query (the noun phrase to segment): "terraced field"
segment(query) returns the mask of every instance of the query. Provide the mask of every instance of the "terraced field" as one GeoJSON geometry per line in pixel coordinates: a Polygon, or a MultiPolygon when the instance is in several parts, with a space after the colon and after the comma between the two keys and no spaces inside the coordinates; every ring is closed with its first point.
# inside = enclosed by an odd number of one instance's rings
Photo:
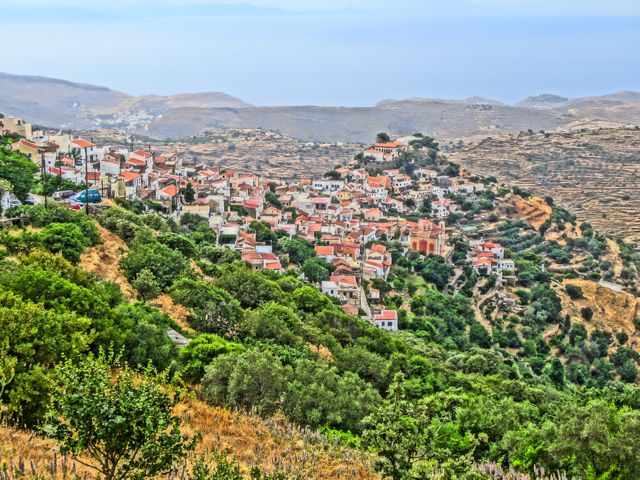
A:
{"type": "MultiPolygon", "coordinates": [[[[364,148],[363,144],[304,142],[273,131],[246,129],[217,129],[173,142],[159,141],[147,138],[136,138],[136,148],[150,148],[159,152],[175,152],[190,160],[228,169],[259,174],[266,178],[287,179],[320,176],[338,164],[345,164],[364,148]]],[[[124,145],[129,139],[129,135],[104,129],[84,132],[84,136],[102,144],[124,145]]]]}
{"type": "Polygon", "coordinates": [[[613,127],[607,128],[585,129],[563,133],[523,133],[487,138],[451,152],[450,159],[474,172],[497,177],[500,181],[517,186],[541,196],[550,195],[560,204],[577,215],[579,219],[589,221],[595,228],[635,241],[640,241],[640,129],[636,127],[613,127]]]}

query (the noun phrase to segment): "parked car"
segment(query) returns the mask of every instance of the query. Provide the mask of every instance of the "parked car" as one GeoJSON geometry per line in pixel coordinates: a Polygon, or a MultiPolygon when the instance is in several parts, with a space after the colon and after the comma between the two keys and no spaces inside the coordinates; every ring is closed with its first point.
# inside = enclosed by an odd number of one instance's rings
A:
{"type": "Polygon", "coordinates": [[[69,198],[68,201],[73,204],[86,204],[84,203],[93,204],[99,203],[103,200],[99,190],[93,189],[87,189],[89,190],[84,190],[69,198]]]}
{"type": "Polygon", "coordinates": [[[32,194],[28,194],[23,203],[26,205],[35,205],[35,199],[32,194]]]}
{"type": "Polygon", "coordinates": [[[13,197],[9,199],[9,207],[17,207],[22,206],[22,202],[17,198],[15,197],[13,197]]]}
{"type": "Polygon", "coordinates": [[[75,195],[76,193],[75,191],[71,190],[63,190],[61,191],[57,191],[53,193],[52,198],[57,201],[59,201],[67,199],[75,195]]]}

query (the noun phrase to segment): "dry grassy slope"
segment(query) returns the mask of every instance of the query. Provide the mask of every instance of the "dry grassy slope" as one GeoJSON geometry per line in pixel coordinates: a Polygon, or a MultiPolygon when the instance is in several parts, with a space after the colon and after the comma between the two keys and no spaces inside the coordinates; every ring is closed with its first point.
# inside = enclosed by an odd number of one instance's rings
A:
{"type": "Polygon", "coordinates": [[[537,229],[547,220],[550,218],[552,210],[550,206],[540,197],[531,197],[526,199],[516,196],[511,197],[513,204],[517,210],[516,215],[518,218],[532,225],[537,229]]]}
{"type": "MultiPolygon", "coordinates": [[[[136,295],[135,290],[124,276],[119,266],[121,256],[128,250],[128,246],[121,239],[98,224],[96,224],[101,235],[102,243],[85,251],[81,258],[80,267],[87,271],[95,273],[102,278],[115,283],[120,286],[122,292],[128,300],[135,301],[136,295]]],[[[188,328],[186,321],[188,311],[183,307],[174,303],[169,295],[161,295],[154,300],[153,304],[166,313],[179,325],[184,328],[188,328]]]]}
{"type": "MultiPolygon", "coordinates": [[[[174,412],[183,419],[183,433],[201,436],[196,452],[207,454],[214,450],[228,450],[245,470],[256,465],[267,471],[282,471],[305,478],[314,479],[340,480],[347,478],[355,480],[372,480],[381,478],[373,473],[372,460],[368,455],[333,444],[320,435],[297,427],[278,417],[263,419],[254,415],[235,413],[222,409],[210,407],[197,400],[185,399],[178,404],[174,412]]],[[[57,474],[49,477],[49,469],[56,447],[54,443],[33,433],[0,427],[0,465],[17,466],[22,459],[29,473],[32,465],[43,478],[70,478],[63,476],[59,457],[57,474]]],[[[81,475],[89,470],[77,463],[77,472],[81,475]]],[[[71,460],[69,468],[74,467],[71,460]]]]}
{"type": "Polygon", "coordinates": [[[555,289],[561,300],[563,308],[563,315],[569,315],[572,321],[584,322],[586,328],[590,331],[598,327],[603,330],[615,333],[623,329],[630,337],[628,346],[640,352],[640,336],[636,331],[633,320],[640,310],[640,299],[626,292],[615,292],[592,281],[580,279],[565,279],[562,284],[556,284],[555,289]],[[584,298],[576,300],[571,300],[564,289],[565,285],[575,285],[582,289],[584,298]],[[591,308],[594,314],[592,320],[587,322],[582,319],[580,311],[586,307],[591,308]]]}
{"type": "Polygon", "coordinates": [[[630,127],[601,128],[583,129],[569,132],[548,134],[528,134],[524,133],[486,138],[450,155],[451,160],[477,173],[496,177],[507,184],[516,185],[541,196],[550,195],[561,205],[569,209],[581,219],[589,222],[598,230],[634,240],[640,240],[640,223],[636,217],[640,206],[640,130],[630,127]]]}

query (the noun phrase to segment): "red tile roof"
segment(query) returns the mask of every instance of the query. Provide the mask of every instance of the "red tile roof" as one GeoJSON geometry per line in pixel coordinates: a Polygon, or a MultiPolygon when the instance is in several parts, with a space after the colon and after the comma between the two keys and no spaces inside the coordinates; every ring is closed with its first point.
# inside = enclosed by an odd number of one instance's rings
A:
{"type": "Polygon", "coordinates": [[[81,139],[76,139],[71,142],[81,148],[88,148],[95,147],[95,144],[92,143],[88,141],[81,139]]]}
{"type": "Polygon", "coordinates": [[[122,171],[120,175],[124,180],[128,182],[133,181],[140,177],[140,174],[139,174],[135,172],[127,171],[122,171]]]}
{"type": "Polygon", "coordinates": [[[379,320],[397,320],[397,311],[393,310],[384,310],[379,314],[374,315],[374,320],[378,321],[379,320]]]}
{"type": "Polygon", "coordinates": [[[178,189],[177,186],[174,185],[170,185],[161,190],[165,195],[169,197],[173,197],[178,193],[178,189]]]}
{"type": "Polygon", "coordinates": [[[316,254],[320,256],[327,255],[334,255],[334,248],[330,246],[319,246],[315,247],[316,254]]]}

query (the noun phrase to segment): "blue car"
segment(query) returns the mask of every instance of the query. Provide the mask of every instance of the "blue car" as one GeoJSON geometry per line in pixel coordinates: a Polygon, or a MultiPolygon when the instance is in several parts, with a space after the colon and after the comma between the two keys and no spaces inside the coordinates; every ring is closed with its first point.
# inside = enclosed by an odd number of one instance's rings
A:
{"type": "Polygon", "coordinates": [[[83,204],[87,203],[92,204],[100,203],[102,201],[102,197],[99,190],[93,189],[84,190],[69,198],[69,202],[75,204],[83,204]]]}

